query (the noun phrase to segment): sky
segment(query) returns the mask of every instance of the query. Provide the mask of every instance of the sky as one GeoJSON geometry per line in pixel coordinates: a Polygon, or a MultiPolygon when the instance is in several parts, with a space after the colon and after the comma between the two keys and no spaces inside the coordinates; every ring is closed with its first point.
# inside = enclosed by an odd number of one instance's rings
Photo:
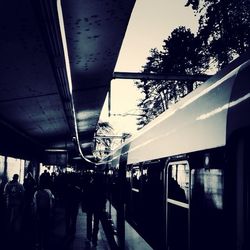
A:
{"type": "MultiPolygon", "coordinates": [[[[130,19],[117,62],[115,69],[115,72],[140,72],[147,61],[146,59],[150,54],[150,49],[155,48],[161,51],[162,49],[163,41],[168,38],[174,29],[180,26],[184,26],[191,29],[193,33],[197,33],[198,21],[198,17],[195,16],[191,7],[185,7],[187,0],[136,0],[136,2],[132,13],[130,19]]],[[[117,133],[127,132],[133,134],[137,131],[136,120],[136,116],[130,114],[136,114],[138,100],[143,97],[135,85],[133,80],[126,80],[118,79],[111,82],[111,116],[108,118],[107,98],[100,118],[103,121],[108,121],[113,127],[117,133]]]]}

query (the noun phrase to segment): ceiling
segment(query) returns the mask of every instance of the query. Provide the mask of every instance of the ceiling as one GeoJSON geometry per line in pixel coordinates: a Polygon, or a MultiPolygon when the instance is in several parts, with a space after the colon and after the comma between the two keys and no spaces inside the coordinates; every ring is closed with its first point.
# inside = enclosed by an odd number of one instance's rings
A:
{"type": "Polygon", "coordinates": [[[91,154],[91,146],[95,130],[106,95],[109,88],[111,79],[135,0],[63,0],[59,1],[33,0],[14,0],[12,1],[5,1],[0,10],[0,154],[28,159],[40,157],[45,149],[60,149],[67,150],[72,157],[79,156],[77,144],[78,141],[83,155],[91,154]]]}

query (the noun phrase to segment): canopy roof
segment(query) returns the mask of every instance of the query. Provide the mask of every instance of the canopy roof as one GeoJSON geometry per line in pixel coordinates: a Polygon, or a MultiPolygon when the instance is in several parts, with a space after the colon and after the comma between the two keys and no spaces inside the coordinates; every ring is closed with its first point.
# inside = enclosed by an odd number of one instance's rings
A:
{"type": "Polygon", "coordinates": [[[0,145],[0,154],[24,158],[31,158],[39,156],[47,149],[66,149],[72,157],[79,155],[73,138],[79,139],[79,144],[84,154],[89,154],[91,150],[91,144],[102,107],[108,90],[114,69],[134,4],[135,0],[64,0],[60,1],[15,0],[11,1],[5,1],[0,10],[0,134],[1,138],[0,145]]]}

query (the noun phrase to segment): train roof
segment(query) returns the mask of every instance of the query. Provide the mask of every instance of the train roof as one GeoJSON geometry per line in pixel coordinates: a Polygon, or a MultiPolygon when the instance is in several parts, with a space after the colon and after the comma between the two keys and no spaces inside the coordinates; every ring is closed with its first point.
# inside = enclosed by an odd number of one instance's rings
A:
{"type": "Polygon", "coordinates": [[[229,131],[231,133],[241,127],[250,125],[250,118],[247,114],[249,111],[250,104],[249,100],[250,94],[250,85],[249,81],[250,69],[249,53],[247,55],[235,61],[222,71],[211,78],[191,93],[177,103],[171,106],[169,109],[147,125],[128,141],[125,145],[129,145],[129,150],[122,150],[125,146],[121,146],[115,154],[119,152],[128,153],[128,164],[140,162],[202,150],[224,146],[229,135],[229,131]]]}

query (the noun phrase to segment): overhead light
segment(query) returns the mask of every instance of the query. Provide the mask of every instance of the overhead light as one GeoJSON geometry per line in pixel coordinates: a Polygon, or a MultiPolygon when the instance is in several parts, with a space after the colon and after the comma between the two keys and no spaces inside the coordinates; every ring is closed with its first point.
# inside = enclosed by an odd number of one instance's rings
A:
{"type": "Polygon", "coordinates": [[[78,156],[76,157],[71,158],[74,160],[82,160],[82,157],[78,156]]]}
{"type": "Polygon", "coordinates": [[[46,152],[67,152],[67,150],[65,149],[45,149],[46,152]]]}

